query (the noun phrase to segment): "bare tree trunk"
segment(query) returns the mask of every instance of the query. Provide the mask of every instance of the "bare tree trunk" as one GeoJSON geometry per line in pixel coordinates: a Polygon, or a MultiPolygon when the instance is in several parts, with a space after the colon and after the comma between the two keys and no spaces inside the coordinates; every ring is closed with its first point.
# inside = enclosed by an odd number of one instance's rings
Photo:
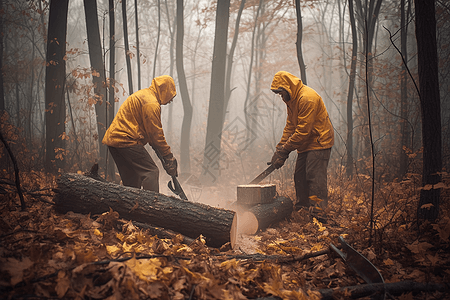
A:
{"type": "Polygon", "coordinates": [[[400,157],[399,176],[401,177],[405,175],[407,171],[408,163],[408,157],[403,149],[405,147],[409,144],[409,134],[407,130],[408,126],[407,120],[408,114],[407,104],[408,100],[407,95],[407,67],[404,62],[408,62],[407,49],[407,30],[405,4],[405,0],[401,0],[401,53],[404,59],[401,70],[401,83],[400,81],[401,89],[401,121],[401,142],[399,151],[400,157]]]}
{"type": "MultiPolygon", "coordinates": [[[[358,18],[359,29],[362,33],[363,41],[359,44],[363,46],[363,53],[367,53],[367,68],[368,80],[362,82],[362,86],[368,85],[370,94],[374,76],[373,67],[373,58],[374,56],[372,48],[373,42],[374,42],[376,23],[380,11],[382,0],[355,0],[356,12],[355,16],[358,18]]],[[[360,142],[361,150],[360,156],[366,157],[371,156],[370,150],[371,146],[369,140],[366,138],[360,142]]],[[[368,111],[367,107],[363,107],[361,109],[363,118],[366,119],[369,117],[366,112],[368,111]]],[[[363,132],[360,136],[362,138],[366,137],[371,133],[367,132],[363,132]]],[[[360,101],[361,104],[365,106],[369,101],[360,101]]],[[[362,66],[359,70],[363,70],[362,66]]],[[[368,128],[365,125],[364,128],[368,128]]]]}
{"type": "Polygon", "coordinates": [[[301,5],[301,1],[299,0],[295,0],[296,11],[297,19],[297,38],[296,43],[297,57],[301,74],[301,78],[302,82],[306,85],[307,83],[306,72],[306,68],[303,57],[302,50],[302,24],[301,5]]]}
{"type": "MultiPolygon", "coordinates": [[[[3,72],[1,71],[3,68],[3,35],[4,37],[3,28],[3,14],[0,14],[0,120],[2,124],[3,122],[3,117],[5,117],[6,111],[4,94],[3,77],[3,72]]],[[[0,155],[1,153],[1,159],[0,161],[2,165],[6,166],[9,161],[6,154],[6,150],[3,146],[0,155]]],[[[3,9],[3,0],[0,0],[0,11],[4,10],[3,9]]],[[[1,133],[1,126],[0,128],[0,135],[1,133]]]]}
{"type": "Polygon", "coordinates": [[[229,14],[230,0],[218,0],[217,5],[215,33],[213,56],[212,66],[211,83],[209,106],[205,147],[204,151],[203,168],[202,176],[205,184],[212,184],[216,182],[220,174],[221,141],[223,125],[225,88],[225,76],[227,43],[229,14]]]}
{"type": "Polygon", "coordinates": [[[158,21],[157,36],[157,40],[155,48],[154,62],[153,67],[153,78],[157,77],[156,76],[156,66],[159,43],[160,38],[161,24],[161,15],[160,0],[157,0],[158,12],[158,21]]]}
{"type": "Polygon", "coordinates": [[[263,1],[264,0],[260,0],[258,7],[253,30],[252,37],[250,55],[250,61],[248,74],[247,85],[246,97],[244,103],[244,112],[246,124],[246,128],[250,128],[250,125],[249,114],[247,110],[249,105],[248,103],[250,99],[251,82],[253,65],[255,48],[255,37],[257,28],[258,20],[260,13],[263,1]]]}
{"type": "Polygon", "coordinates": [[[89,55],[91,66],[93,73],[93,77],[95,104],[95,110],[97,117],[98,144],[100,157],[99,164],[102,170],[106,170],[106,159],[107,151],[106,146],[102,144],[102,140],[106,131],[107,126],[106,113],[107,108],[106,99],[106,85],[105,72],[102,53],[102,48],[99,29],[97,10],[97,0],[84,0],[84,5],[88,43],[89,55]]]}
{"type": "Polygon", "coordinates": [[[180,92],[183,104],[184,114],[181,131],[180,154],[180,169],[181,173],[190,173],[190,137],[193,109],[190,100],[184,67],[183,56],[184,19],[183,6],[183,0],[177,0],[177,27],[176,50],[176,62],[179,85],[180,85],[180,92]]]}
{"type": "MultiPolygon", "coordinates": [[[[114,0],[109,0],[109,9],[110,41],[109,39],[110,45],[109,49],[110,55],[110,64],[109,87],[109,105],[107,111],[107,128],[111,124],[114,118],[115,114],[115,15],[114,0]]],[[[107,176],[110,180],[115,181],[115,164],[111,155],[108,150],[107,163],[107,176]]]]}
{"type": "Polygon", "coordinates": [[[26,121],[27,125],[27,145],[31,150],[32,144],[32,139],[33,135],[32,131],[33,107],[33,93],[35,73],[35,68],[34,64],[35,56],[35,36],[34,31],[31,32],[32,38],[31,44],[32,49],[31,58],[31,65],[30,70],[31,76],[29,93],[28,100],[29,107],[28,108],[26,121]]]}
{"type": "MultiPolygon", "coordinates": [[[[170,44],[169,55],[170,59],[169,70],[169,75],[173,77],[174,61],[175,61],[174,56],[175,31],[176,29],[177,19],[175,15],[173,18],[173,25],[171,25],[171,23],[172,19],[170,18],[169,7],[167,1],[168,0],[165,0],[165,5],[167,17],[169,33],[170,35],[170,44]]],[[[168,121],[167,132],[165,135],[167,140],[170,145],[172,141],[173,131],[173,105],[168,105],[168,121]]]]}
{"type": "MultiPolygon", "coordinates": [[[[415,0],[416,28],[416,34],[418,54],[418,66],[420,98],[422,117],[423,163],[423,186],[438,184],[441,180],[441,175],[438,173],[442,171],[442,149],[440,99],[436,34],[435,4],[435,0],[415,0]]],[[[419,217],[428,220],[433,221],[437,218],[439,213],[440,189],[435,188],[421,190],[418,211],[419,217]]]]}
{"type": "MultiPolygon", "coordinates": [[[[4,90],[3,81],[3,72],[0,72],[0,117],[2,117],[4,112],[6,111],[5,108],[4,90]]],[[[4,69],[3,68],[3,35],[4,37],[3,30],[3,14],[1,14],[0,17],[0,70],[4,69]]],[[[3,0],[0,0],[0,12],[3,8],[3,0]]]]}
{"type": "Polygon", "coordinates": [[[64,162],[62,152],[65,148],[65,139],[62,137],[65,132],[65,101],[64,97],[65,75],[65,62],[64,58],[66,51],[67,15],[68,11],[68,0],[52,0],[50,3],[50,8],[48,24],[47,53],[46,60],[46,85],[45,89],[46,117],[46,148],[45,167],[47,172],[56,173],[58,168],[64,168],[64,162]]]}
{"type": "Polygon", "coordinates": [[[245,6],[246,0],[241,0],[241,2],[236,18],[234,34],[232,44],[228,55],[227,64],[226,76],[225,89],[226,94],[225,97],[224,113],[226,112],[231,95],[232,90],[231,89],[231,75],[232,71],[234,54],[237,43],[239,32],[239,26],[242,13],[245,6]]]}
{"type": "Polygon", "coordinates": [[[136,57],[137,55],[137,60],[138,78],[137,77],[138,84],[138,90],[142,89],[141,88],[141,75],[140,56],[140,52],[139,33],[138,17],[137,0],[134,1],[135,11],[135,18],[136,38],[136,48],[137,52],[136,57]]]}
{"type": "MultiPolygon", "coordinates": [[[[265,58],[266,32],[268,21],[265,20],[266,4],[263,0],[260,4],[260,15],[261,17],[257,25],[256,37],[255,50],[255,63],[256,69],[254,73],[255,81],[255,96],[253,99],[252,104],[250,104],[250,115],[252,116],[250,119],[250,130],[247,130],[247,141],[251,141],[254,135],[259,135],[258,128],[258,119],[254,117],[260,115],[259,107],[258,103],[260,103],[261,85],[263,64],[265,58]]],[[[244,145],[248,147],[248,144],[244,145]]]]}
{"type": "Polygon", "coordinates": [[[356,68],[358,45],[358,40],[356,28],[356,23],[354,15],[353,0],[349,0],[349,11],[350,19],[352,34],[352,58],[350,70],[349,85],[348,95],[347,102],[347,156],[346,173],[349,178],[353,175],[353,96],[355,83],[356,73],[356,68]]]}
{"type": "Polygon", "coordinates": [[[122,7],[123,27],[124,35],[125,51],[126,57],[127,73],[128,77],[129,95],[133,94],[133,90],[132,75],[131,66],[130,55],[128,38],[127,19],[127,13],[126,0],[122,0],[122,7]]]}

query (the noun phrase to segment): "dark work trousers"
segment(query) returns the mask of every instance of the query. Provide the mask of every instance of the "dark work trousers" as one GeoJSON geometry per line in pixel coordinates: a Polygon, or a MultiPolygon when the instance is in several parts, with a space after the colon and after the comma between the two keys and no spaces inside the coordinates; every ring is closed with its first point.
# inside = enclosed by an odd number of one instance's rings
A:
{"type": "Polygon", "coordinates": [[[123,185],[133,187],[159,192],[159,169],[143,145],[135,145],[130,147],[120,148],[112,147],[108,146],[110,152],[114,160],[120,174],[123,184],[123,185]]]}
{"type": "Polygon", "coordinates": [[[328,201],[327,176],[327,168],[331,152],[331,148],[328,149],[308,151],[298,154],[295,169],[294,178],[297,202],[295,206],[297,210],[303,207],[315,206],[317,202],[310,199],[316,196],[320,199],[319,206],[323,209],[327,207],[328,201]]]}

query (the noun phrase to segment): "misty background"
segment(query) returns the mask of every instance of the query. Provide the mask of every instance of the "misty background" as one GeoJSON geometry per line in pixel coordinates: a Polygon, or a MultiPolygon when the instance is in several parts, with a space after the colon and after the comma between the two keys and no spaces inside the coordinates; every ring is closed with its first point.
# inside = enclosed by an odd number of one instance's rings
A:
{"type": "MultiPolygon", "coordinates": [[[[281,98],[270,91],[270,84],[275,73],[284,70],[302,78],[297,53],[298,17],[294,1],[246,0],[239,14],[242,0],[230,2],[227,41],[227,63],[232,62],[229,102],[224,106],[223,125],[220,135],[220,152],[208,150],[207,133],[212,84],[211,80],[216,30],[217,1],[195,0],[183,2],[183,64],[192,112],[188,148],[181,141],[185,114],[176,63],[177,5],[176,0],[129,1],[96,0],[100,46],[106,81],[104,100],[114,104],[115,112],[132,91],[149,87],[154,76],[171,75],[177,84],[177,96],[171,104],[162,107],[162,119],[165,136],[179,164],[180,178],[190,199],[217,205],[217,199],[234,202],[236,185],[248,183],[266,168],[282,134],[286,119],[286,107],[281,98]],[[110,3],[114,6],[114,25],[115,71],[111,73],[110,3]],[[237,36],[233,57],[229,57],[234,36],[237,36]],[[128,35],[124,35],[123,12],[125,12],[128,35]],[[115,102],[108,97],[110,89],[114,89],[115,102]],[[125,50],[126,46],[124,36],[128,37],[129,51],[125,50]],[[189,152],[188,162],[181,156],[189,152]],[[130,60],[129,68],[126,61],[127,55],[130,60]]],[[[373,136],[377,183],[403,178],[407,174],[419,174],[422,142],[420,104],[413,80],[418,81],[417,43],[415,33],[413,1],[370,0],[366,1],[317,0],[301,2],[302,38],[301,42],[306,84],[316,90],[323,98],[335,130],[335,140],[328,175],[336,179],[345,175],[370,177],[372,159],[369,128],[373,136]],[[352,58],[355,62],[355,76],[351,108],[352,156],[348,155],[348,100],[352,58]],[[373,36],[369,52],[365,51],[369,45],[364,26],[364,14],[378,7],[373,16],[373,36]],[[356,38],[352,40],[351,15],[355,16],[356,38]],[[402,51],[412,78],[404,67],[398,48],[402,51]],[[357,55],[353,58],[354,40],[358,43],[357,55]],[[350,1],[354,7],[354,14],[349,12],[350,1]],[[368,121],[369,110],[371,118],[370,128],[368,121]]],[[[51,109],[45,101],[47,36],[49,1],[12,1],[2,0],[3,45],[2,50],[4,105],[7,116],[2,118],[2,124],[9,124],[9,136],[23,136],[23,140],[16,138],[13,148],[22,153],[20,163],[30,169],[41,169],[45,164],[46,142],[46,113],[51,109]]],[[[88,171],[93,163],[100,160],[98,123],[94,106],[99,103],[94,90],[93,78],[98,77],[90,62],[85,8],[83,0],[70,0],[68,5],[65,67],[64,100],[66,104],[64,115],[65,125],[64,134],[59,136],[65,143],[56,154],[56,160],[65,161],[58,170],[69,172],[88,171]]],[[[449,168],[449,87],[449,26],[449,6],[444,2],[436,1],[436,9],[442,134],[443,168],[449,168]]],[[[278,193],[293,196],[293,171],[296,155],[292,152],[285,166],[272,174],[269,180],[277,185],[278,193]]],[[[160,167],[160,191],[169,194],[166,184],[169,178],[160,167]]],[[[13,170],[6,157],[2,153],[2,171],[13,170]]],[[[107,165],[101,165],[101,174],[106,177],[107,165]]],[[[154,160],[161,166],[154,152],[148,149],[154,160]]]]}

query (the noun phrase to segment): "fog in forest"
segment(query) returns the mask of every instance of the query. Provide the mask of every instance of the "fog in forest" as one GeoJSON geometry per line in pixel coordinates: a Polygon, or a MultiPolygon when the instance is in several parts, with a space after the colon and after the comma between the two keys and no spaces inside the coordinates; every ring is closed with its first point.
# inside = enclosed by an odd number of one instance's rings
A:
{"type": "MultiPolygon", "coordinates": [[[[115,77],[115,112],[132,91],[149,87],[154,76],[171,75],[176,83],[177,95],[172,103],[162,107],[162,119],[165,136],[178,162],[181,182],[190,200],[225,207],[236,199],[236,186],[248,183],[265,169],[281,137],[286,121],[286,107],[281,98],[270,91],[270,84],[276,71],[285,70],[301,78],[296,46],[298,26],[294,1],[246,0],[237,28],[236,21],[242,0],[230,2],[227,50],[228,56],[236,33],[237,40],[232,58],[227,57],[227,63],[232,62],[230,86],[231,95],[224,115],[220,152],[209,151],[205,144],[210,98],[217,2],[206,0],[184,1],[183,62],[192,110],[192,118],[189,148],[182,148],[181,136],[184,113],[176,62],[176,0],[138,1],[126,1],[126,9],[129,51],[125,53],[122,2],[113,1],[115,18],[115,74],[110,73],[110,18],[108,1],[97,0],[97,11],[105,78],[115,77]],[[126,58],[130,58],[133,87],[129,86],[126,58]],[[188,168],[181,157],[182,152],[190,152],[188,168]],[[136,27],[136,13],[138,17],[138,46],[136,27]],[[206,170],[204,159],[210,160],[206,170]]],[[[350,165],[354,176],[372,177],[372,158],[375,157],[377,183],[395,180],[408,173],[421,174],[421,165],[414,159],[421,156],[422,138],[420,103],[415,85],[418,80],[417,48],[412,1],[405,1],[403,28],[400,1],[384,0],[373,18],[371,41],[365,36],[364,17],[360,13],[369,10],[355,0],[354,9],[357,49],[352,107],[352,159],[348,162],[348,99],[353,45],[349,1],[301,1],[302,27],[302,53],[306,68],[306,84],[321,94],[335,130],[335,140],[327,175],[335,180],[344,177],[350,165]],[[402,53],[405,49],[406,69],[402,68],[402,53]],[[406,160],[406,167],[401,166],[401,160],[406,160]],[[402,50],[402,27],[404,42],[402,50]]],[[[49,109],[45,101],[46,37],[50,3],[37,1],[3,1],[3,68],[4,106],[9,118],[1,120],[15,127],[7,137],[12,142],[17,134],[19,143],[12,146],[21,159],[22,167],[43,169],[45,161],[45,111],[49,109]]],[[[84,5],[82,0],[70,0],[68,8],[65,68],[65,149],[60,149],[65,165],[61,172],[86,172],[99,158],[99,149],[93,80],[96,73],[91,70],[84,5]]],[[[443,166],[449,167],[449,112],[449,8],[444,5],[437,5],[437,33],[441,106],[443,166]]],[[[296,153],[291,153],[285,166],[271,174],[269,180],[277,185],[277,192],[294,198],[293,179],[296,153]]],[[[154,152],[148,147],[149,152],[160,168],[160,189],[162,193],[171,194],[167,186],[169,179],[154,152]]],[[[12,165],[3,154],[2,170],[12,170],[12,165]]],[[[105,177],[105,169],[100,169],[100,174],[105,177]]]]}

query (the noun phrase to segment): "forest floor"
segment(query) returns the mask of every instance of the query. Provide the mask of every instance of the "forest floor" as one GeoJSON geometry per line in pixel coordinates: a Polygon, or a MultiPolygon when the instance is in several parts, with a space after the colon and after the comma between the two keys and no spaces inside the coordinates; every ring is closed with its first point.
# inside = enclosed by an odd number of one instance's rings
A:
{"type": "MultiPolygon", "coordinates": [[[[53,210],[51,188],[55,182],[38,173],[32,173],[23,184],[25,190],[42,192],[25,193],[26,211],[20,210],[18,198],[13,186],[1,185],[0,252],[0,299],[242,299],[321,299],[321,291],[334,288],[333,299],[350,299],[351,293],[337,288],[363,285],[364,281],[339,258],[326,254],[304,259],[298,258],[303,255],[329,249],[330,244],[338,245],[339,236],[373,263],[382,275],[386,283],[415,281],[417,290],[405,290],[388,295],[385,299],[449,299],[450,265],[450,213],[447,188],[443,190],[446,201],[442,201],[440,217],[435,224],[418,224],[414,217],[409,217],[415,209],[417,194],[406,197],[393,197],[394,201],[377,208],[375,228],[370,238],[367,200],[358,197],[356,193],[343,193],[340,186],[332,182],[327,224],[323,224],[303,210],[293,213],[290,218],[254,235],[240,235],[235,249],[216,249],[207,247],[201,235],[190,245],[181,243],[181,238],[160,239],[120,218],[116,212],[110,211],[100,215],[83,215],[70,212],[62,215],[53,210]],[[430,284],[447,289],[440,291],[434,286],[432,291],[418,292],[419,283],[430,284]]],[[[389,191],[395,190],[404,195],[397,185],[389,191]]]]}

